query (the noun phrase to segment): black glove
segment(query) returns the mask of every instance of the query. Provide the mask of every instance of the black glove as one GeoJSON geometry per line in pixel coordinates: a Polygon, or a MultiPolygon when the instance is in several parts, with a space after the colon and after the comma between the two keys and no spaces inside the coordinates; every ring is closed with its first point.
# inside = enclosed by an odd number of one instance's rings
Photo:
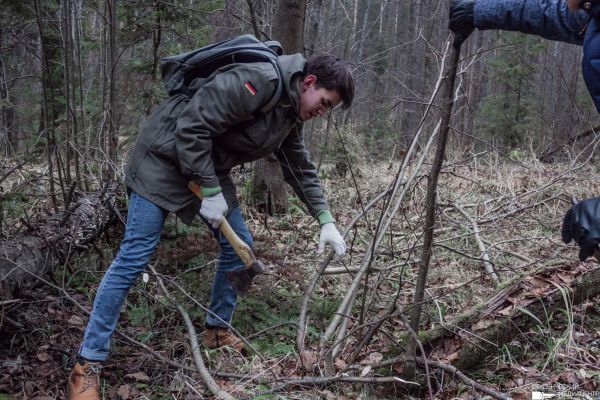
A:
{"type": "Polygon", "coordinates": [[[452,0],[450,4],[449,21],[449,29],[455,34],[455,44],[459,44],[466,40],[473,31],[474,29],[474,12],[475,0],[452,0]]]}
{"type": "Polygon", "coordinates": [[[579,5],[579,7],[583,8],[589,14],[597,20],[595,21],[600,21],[600,1],[596,0],[583,0],[579,5]]]}
{"type": "Polygon", "coordinates": [[[600,242],[600,198],[592,198],[579,202],[566,212],[562,227],[562,239],[566,244],[573,240],[580,246],[579,258],[582,261],[593,255],[595,250],[600,242]]]}

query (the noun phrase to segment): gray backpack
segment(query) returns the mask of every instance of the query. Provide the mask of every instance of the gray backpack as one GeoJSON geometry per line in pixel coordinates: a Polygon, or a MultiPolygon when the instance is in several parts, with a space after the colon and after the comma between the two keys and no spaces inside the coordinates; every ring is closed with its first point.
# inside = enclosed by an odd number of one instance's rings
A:
{"type": "Polygon", "coordinates": [[[277,86],[270,100],[260,108],[260,112],[266,113],[272,109],[281,97],[283,90],[280,72],[275,59],[284,52],[279,42],[273,41],[262,42],[252,35],[246,34],[221,42],[213,44],[182,54],[166,57],[161,60],[160,68],[162,77],[167,93],[171,96],[182,93],[190,98],[194,93],[188,86],[193,79],[207,77],[221,67],[235,63],[270,62],[273,66],[278,76],[277,86]]]}

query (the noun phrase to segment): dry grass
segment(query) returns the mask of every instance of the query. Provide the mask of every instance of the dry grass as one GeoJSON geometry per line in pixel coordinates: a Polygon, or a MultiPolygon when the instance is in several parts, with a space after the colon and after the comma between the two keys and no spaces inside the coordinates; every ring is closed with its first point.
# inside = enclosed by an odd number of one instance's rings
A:
{"type": "MultiPolygon", "coordinates": [[[[559,238],[560,223],[572,195],[582,199],[600,194],[600,182],[595,166],[589,163],[574,170],[565,164],[541,164],[531,160],[513,161],[490,155],[464,161],[449,159],[440,179],[438,220],[424,317],[420,329],[427,330],[487,301],[496,291],[489,276],[484,273],[481,252],[475,244],[471,225],[452,205],[459,204],[477,223],[490,260],[502,283],[540,268],[548,260],[572,266],[578,254],[574,245],[564,245],[559,238]]],[[[590,391],[600,375],[597,365],[600,358],[600,308],[590,300],[575,308],[566,303],[563,309],[517,339],[500,347],[498,353],[485,361],[485,367],[471,374],[476,380],[516,398],[530,395],[533,385],[550,382],[577,385],[590,391]]],[[[336,372],[356,373],[346,361],[368,327],[398,293],[398,308],[409,307],[419,261],[427,166],[419,172],[391,226],[374,255],[369,276],[359,287],[347,333],[335,363],[336,372]]],[[[20,330],[5,336],[1,371],[10,372],[11,379],[0,372],[0,387],[7,391],[19,388],[18,399],[43,394],[52,398],[61,398],[70,360],[62,355],[75,352],[83,329],[82,321],[69,319],[79,312],[60,295],[46,299],[37,292],[28,294],[37,301],[19,305],[21,315],[33,314],[45,327],[43,335],[20,330]],[[53,369],[44,382],[29,367],[42,357],[53,369]]],[[[297,308],[286,300],[299,303],[308,283],[324,258],[317,255],[318,228],[310,216],[298,213],[266,220],[252,210],[243,209],[255,238],[256,253],[267,262],[271,273],[258,279],[245,304],[247,316],[238,314],[236,318],[258,319],[252,307],[264,307],[267,314],[297,317],[297,308]]],[[[261,346],[262,358],[223,351],[202,352],[211,370],[235,374],[227,378],[217,376],[218,384],[238,396],[251,396],[278,385],[272,379],[322,374],[323,362],[319,359],[318,332],[323,330],[334,312],[317,313],[340,300],[347,291],[353,274],[346,273],[322,276],[311,299],[316,306],[308,313],[313,333],[307,340],[313,366],[303,364],[295,350],[294,335],[277,326],[251,337],[252,342],[288,346],[277,352],[261,346]]],[[[124,385],[131,388],[132,398],[209,398],[205,389],[192,372],[170,367],[137,348],[115,338],[115,352],[107,367],[107,398],[115,398],[124,385]],[[126,374],[143,370],[150,379],[142,385],[126,374]]],[[[173,307],[166,304],[152,281],[147,287],[136,287],[128,298],[132,308],[148,307],[155,312],[150,326],[134,321],[134,314],[125,314],[119,326],[123,331],[138,338],[149,328],[155,335],[146,342],[156,351],[181,364],[192,365],[184,327],[173,307]]],[[[342,229],[373,198],[393,182],[399,164],[353,165],[357,186],[349,173],[342,177],[325,167],[323,182],[338,224],[342,229]]],[[[195,246],[187,239],[166,240],[158,253],[159,264],[176,260],[176,269],[164,267],[162,271],[190,291],[196,282],[203,281],[193,294],[205,305],[215,249],[206,233],[192,232],[202,245],[195,246]],[[199,254],[205,256],[191,264],[183,259],[199,254]]],[[[398,313],[389,317],[353,363],[369,377],[398,374],[398,366],[366,370],[367,365],[402,354],[401,338],[407,334],[398,313]]],[[[281,391],[286,398],[401,398],[398,386],[387,384],[358,385],[337,383],[327,386],[291,385],[281,391]]],[[[371,241],[383,206],[382,202],[365,214],[348,236],[349,254],[341,261],[332,261],[327,270],[358,268],[371,241]]],[[[438,382],[436,398],[481,398],[480,394],[436,370],[431,375],[438,382]]],[[[194,315],[201,331],[202,313],[185,295],[177,297],[194,315]]],[[[32,320],[13,317],[18,308],[6,308],[8,314],[31,328],[32,320]]],[[[242,334],[259,331],[248,324],[242,334]]],[[[78,294],[77,300],[86,305],[90,300],[78,294]]]]}

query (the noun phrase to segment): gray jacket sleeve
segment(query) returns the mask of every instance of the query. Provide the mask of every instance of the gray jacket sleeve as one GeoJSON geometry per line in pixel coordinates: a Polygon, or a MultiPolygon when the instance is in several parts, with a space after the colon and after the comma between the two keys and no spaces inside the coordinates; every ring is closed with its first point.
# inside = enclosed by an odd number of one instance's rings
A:
{"type": "Polygon", "coordinates": [[[305,147],[301,124],[291,130],[278,149],[275,154],[281,166],[285,181],[290,185],[301,200],[307,207],[310,214],[315,218],[320,211],[328,210],[329,207],[324,197],[323,191],[318,177],[316,167],[310,162],[308,152],[305,147]]]}
{"type": "Polygon", "coordinates": [[[476,0],[474,11],[474,26],[481,30],[496,29],[515,31],[538,35],[546,39],[562,41],[574,44],[582,45],[584,32],[589,19],[587,13],[583,11],[571,12],[567,7],[566,0],[476,0]]]}

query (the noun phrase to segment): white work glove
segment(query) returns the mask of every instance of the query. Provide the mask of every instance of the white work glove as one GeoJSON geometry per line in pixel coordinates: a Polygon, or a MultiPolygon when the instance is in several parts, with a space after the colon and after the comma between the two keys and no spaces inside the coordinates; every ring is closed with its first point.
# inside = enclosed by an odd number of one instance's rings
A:
{"type": "Polygon", "coordinates": [[[337,256],[341,257],[345,254],[346,250],[346,245],[345,241],[341,235],[338,231],[334,223],[327,223],[322,225],[321,230],[319,247],[318,248],[318,254],[323,254],[326,244],[330,245],[334,250],[337,256]]]}
{"type": "Polygon", "coordinates": [[[217,193],[217,194],[209,196],[203,198],[201,206],[200,211],[201,216],[209,222],[214,229],[218,229],[222,219],[228,210],[228,206],[222,193],[217,193]]]}

